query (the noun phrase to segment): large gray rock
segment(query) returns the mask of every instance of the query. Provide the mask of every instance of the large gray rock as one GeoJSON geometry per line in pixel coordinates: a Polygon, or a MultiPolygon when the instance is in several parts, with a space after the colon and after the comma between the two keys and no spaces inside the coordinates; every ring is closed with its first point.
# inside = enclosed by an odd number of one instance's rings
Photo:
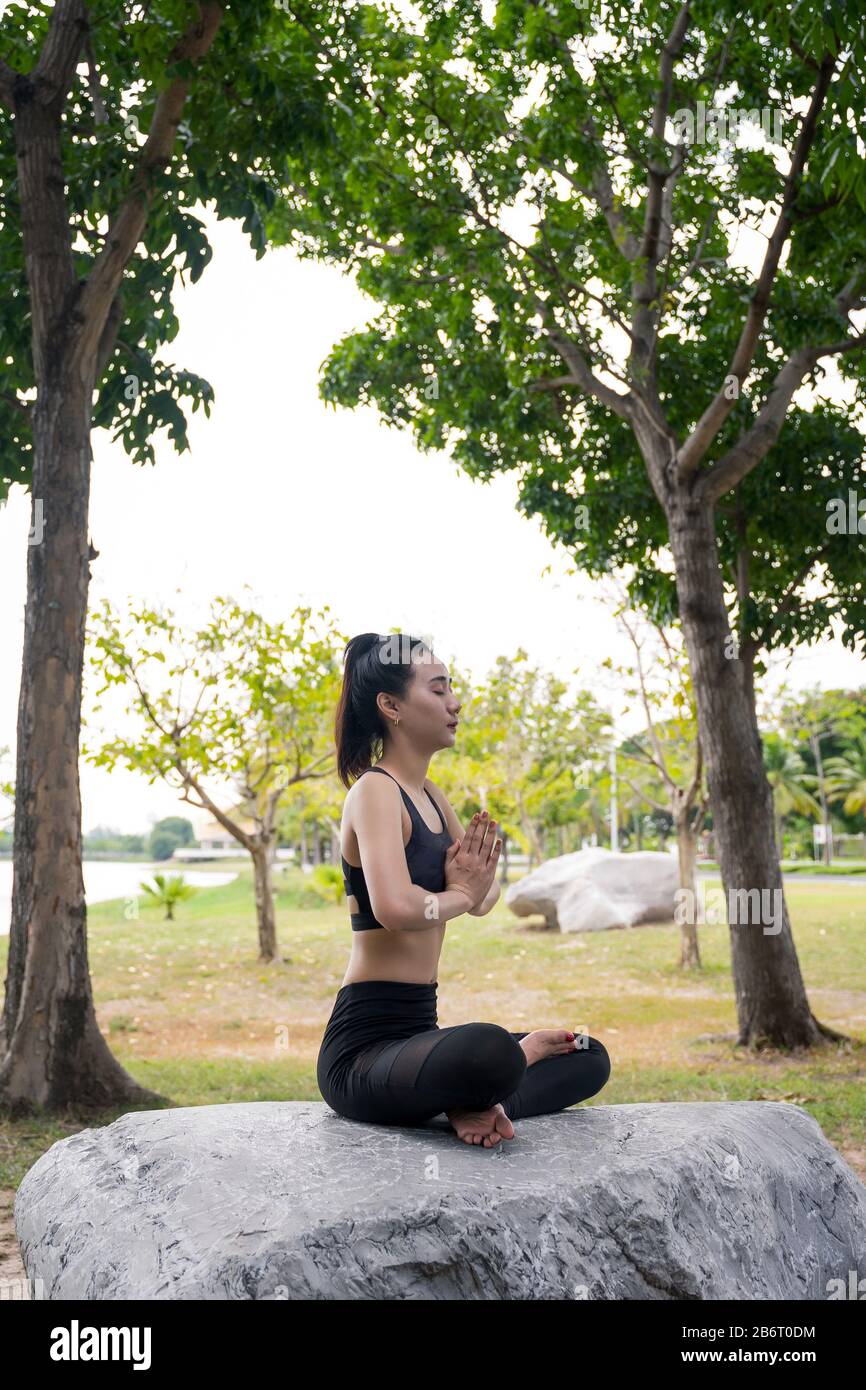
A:
{"type": "Polygon", "coordinates": [[[619,853],[598,846],[552,858],[508,887],[504,902],[517,916],[544,915],[548,925],[564,932],[592,931],[628,927],[651,922],[668,921],[674,918],[679,881],[678,862],[674,855],[647,851],[619,853]]]}
{"type": "Polygon", "coordinates": [[[443,1118],[413,1129],[362,1124],[337,1117],[323,1102],[261,1102],[137,1112],[57,1142],[26,1172],[13,1209],[27,1275],[42,1280],[47,1299],[428,1299],[511,1300],[602,1299],[699,1300],[826,1299],[851,1270],[866,1270],[866,1190],[806,1111],[786,1102],[739,1102],[591,1105],[516,1122],[516,1137],[488,1151],[461,1143],[443,1118]]]}

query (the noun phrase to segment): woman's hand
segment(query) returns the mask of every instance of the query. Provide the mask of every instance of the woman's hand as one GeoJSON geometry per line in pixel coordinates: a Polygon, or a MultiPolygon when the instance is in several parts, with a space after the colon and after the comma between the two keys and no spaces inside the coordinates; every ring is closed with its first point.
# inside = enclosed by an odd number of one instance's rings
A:
{"type": "Polygon", "coordinates": [[[495,878],[502,841],[495,837],[496,820],[491,820],[484,812],[475,814],[463,839],[454,841],[446,852],[445,863],[446,888],[457,888],[471,898],[470,911],[483,901],[495,878]]]}

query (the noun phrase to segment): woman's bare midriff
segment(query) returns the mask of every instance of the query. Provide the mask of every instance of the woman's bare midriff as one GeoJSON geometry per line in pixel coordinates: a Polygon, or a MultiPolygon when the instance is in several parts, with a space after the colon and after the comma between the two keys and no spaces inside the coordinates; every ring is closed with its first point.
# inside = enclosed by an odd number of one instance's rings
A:
{"type": "MultiPolygon", "coordinates": [[[[428,930],[398,932],[379,927],[352,932],[351,954],[341,986],[366,980],[383,980],[411,983],[436,983],[438,979],[438,965],[447,924],[432,923],[428,930]]],[[[341,852],[349,863],[359,864],[360,858],[356,837],[345,817],[341,835],[341,852]]],[[[403,844],[407,845],[412,833],[411,819],[403,806],[403,844]]],[[[347,895],[347,907],[350,914],[360,911],[355,895],[347,895]]]]}

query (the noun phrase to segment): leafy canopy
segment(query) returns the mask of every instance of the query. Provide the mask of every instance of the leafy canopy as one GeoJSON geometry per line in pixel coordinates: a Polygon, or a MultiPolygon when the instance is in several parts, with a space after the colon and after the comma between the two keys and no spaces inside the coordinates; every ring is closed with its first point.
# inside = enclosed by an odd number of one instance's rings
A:
{"type": "MultiPolygon", "coordinates": [[[[674,133],[662,140],[652,128],[663,50],[682,12],[690,22],[671,75],[670,117],[721,106],[728,124],[689,146],[670,207],[670,238],[648,311],[659,317],[652,368],[671,440],[685,440],[724,381],[756,286],[741,245],[763,245],[778,213],[790,156],[828,50],[835,60],[753,363],[699,470],[705,472],[742,438],[771,394],[781,363],[804,344],[831,344],[851,333],[836,297],[863,270],[866,176],[855,129],[864,117],[864,12],[858,4],[702,3],[546,3],[419,0],[415,5],[292,5],[286,11],[309,16],[321,46],[338,140],[312,182],[290,158],[290,181],[267,219],[268,236],[351,271],[378,308],[368,325],[339,342],[324,364],[320,394],[337,405],[375,404],[388,425],[410,429],[421,449],[448,449],[469,475],[483,481],[506,469],[517,475],[520,505],[592,575],[631,566],[633,594],[663,623],[677,610],[666,522],[629,423],[563,375],[572,345],[609,389],[642,389],[650,366],[623,379],[643,263],[625,258],[641,242],[652,168],[671,159],[674,133]]],[[[838,403],[796,400],[770,453],[717,508],[718,536],[734,631],[757,648],[813,641],[836,619],[851,646],[866,625],[859,538],[827,535],[827,503],[863,483],[863,436],[838,403]],[[818,563],[825,567],[821,596],[805,600],[803,580],[818,563]]],[[[830,361],[842,372],[858,411],[864,401],[864,355],[854,351],[817,360],[807,382],[823,390],[830,361]]]]}

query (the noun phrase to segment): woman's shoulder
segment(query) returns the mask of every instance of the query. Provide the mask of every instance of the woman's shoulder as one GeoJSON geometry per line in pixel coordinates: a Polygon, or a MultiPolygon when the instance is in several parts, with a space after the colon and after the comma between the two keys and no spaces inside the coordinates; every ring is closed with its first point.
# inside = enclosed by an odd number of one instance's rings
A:
{"type": "Polygon", "coordinates": [[[351,809],[353,805],[387,805],[387,797],[399,796],[399,784],[390,776],[376,776],[370,775],[376,770],[374,765],[360,774],[351,785],[344,799],[344,809],[351,809]]]}

